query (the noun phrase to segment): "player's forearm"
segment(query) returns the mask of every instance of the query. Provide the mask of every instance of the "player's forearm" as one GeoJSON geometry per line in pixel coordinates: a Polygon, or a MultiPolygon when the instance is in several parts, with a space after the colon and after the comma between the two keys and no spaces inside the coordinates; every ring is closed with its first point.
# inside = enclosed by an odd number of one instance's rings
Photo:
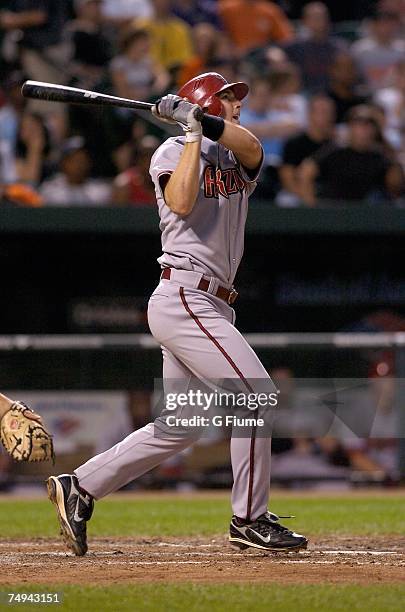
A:
{"type": "Polygon", "coordinates": [[[184,150],[181,156],[176,169],[171,176],[165,188],[164,195],[166,203],[172,211],[181,216],[187,216],[192,211],[196,201],[199,189],[200,153],[201,155],[201,142],[191,142],[185,144],[184,150]]]}
{"type": "Polygon", "coordinates": [[[232,151],[243,166],[250,169],[254,169],[260,164],[262,157],[262,147],[260,141],[249,131],[243,127],[225,120],[225,123],[224,131],[219,139],[219,142],[228,149],[232,151]]]}

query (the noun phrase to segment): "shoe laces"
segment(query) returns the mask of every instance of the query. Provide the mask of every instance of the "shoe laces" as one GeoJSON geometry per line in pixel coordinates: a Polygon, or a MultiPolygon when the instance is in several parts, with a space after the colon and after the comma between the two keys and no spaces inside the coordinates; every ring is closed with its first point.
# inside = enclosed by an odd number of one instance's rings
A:
{"type": "Polygon", "coordinates": [[[268,511],[262,515],[257,518],[255,522],[255,529],[262,535],[266,536],[271,530],[279,533],[290,534],[293,532],[278,522],[280,518],[293,518],[289,516],[280,517],[268,511]]]}

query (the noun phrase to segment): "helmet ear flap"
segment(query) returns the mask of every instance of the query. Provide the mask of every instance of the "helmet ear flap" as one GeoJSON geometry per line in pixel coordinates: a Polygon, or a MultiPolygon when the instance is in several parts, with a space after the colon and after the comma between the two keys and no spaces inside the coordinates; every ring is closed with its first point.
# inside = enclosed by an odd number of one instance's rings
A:
{"type": "Polygon", "coordinates": [[[209,114],[216,116],[221,116],[223,108],[220,100],[217,96],[213,95],[212,95],[204,106],[204,110],[209,114]]]}

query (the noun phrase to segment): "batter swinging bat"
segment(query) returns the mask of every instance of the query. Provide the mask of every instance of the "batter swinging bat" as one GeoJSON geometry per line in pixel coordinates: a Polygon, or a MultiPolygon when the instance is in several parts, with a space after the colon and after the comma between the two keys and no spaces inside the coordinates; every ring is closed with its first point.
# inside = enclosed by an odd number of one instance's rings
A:
{"type": "MultiPolygon", "coordinates": [[[[29,80],[24,83],[21,90],[24,97],[42,100],[66,103],[95,105],[106,106],[115,106],[137,110],[151,110],[153,104],[114,96],[92,91],[55,84],[33,81],[29,80]]],[[[204,112],[200,109],[196,109],[195,114],[195,118],[200,121],[204,112]]]]}

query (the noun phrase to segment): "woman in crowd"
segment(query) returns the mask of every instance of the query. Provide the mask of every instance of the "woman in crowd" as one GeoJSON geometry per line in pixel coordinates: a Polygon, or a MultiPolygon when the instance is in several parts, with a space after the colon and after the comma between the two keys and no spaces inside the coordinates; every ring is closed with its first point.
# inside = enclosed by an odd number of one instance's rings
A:
{"type": "Polygon", "coordinates": [[[170,78],[165,69],[155,63],[150,54],[150,36],[145,29],[131,29],[124,32],[119,43],[120,53],[112,61],[110,65],[111,76],[115,92],[118,96],[139,100],[147,100],[160,94],[168,88],[170,78]]]}

